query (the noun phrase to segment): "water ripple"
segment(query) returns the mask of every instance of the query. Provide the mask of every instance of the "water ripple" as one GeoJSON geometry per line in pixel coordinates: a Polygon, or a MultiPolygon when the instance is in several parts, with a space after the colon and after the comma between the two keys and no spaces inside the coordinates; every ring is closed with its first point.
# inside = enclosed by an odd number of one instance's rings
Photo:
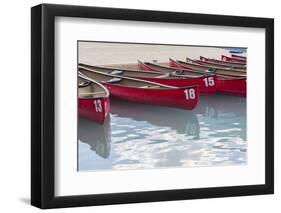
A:
{"type": "Polygon", "coordinates": [[[242,165],[247,163],[246,119],[246,99],[237,97],[216,96],[213,98],[203,97],[198,107],[193,111],[189,111],[129,103],[118,101],[111,102],[110,120],[106,125],[99,126],[89,121],[79,119],[79,170],[131,169],[141,169],[171,167],[223,166],[236,165],[242,165]],[[206,110],[214,112],[206,114],[206,110]]]}

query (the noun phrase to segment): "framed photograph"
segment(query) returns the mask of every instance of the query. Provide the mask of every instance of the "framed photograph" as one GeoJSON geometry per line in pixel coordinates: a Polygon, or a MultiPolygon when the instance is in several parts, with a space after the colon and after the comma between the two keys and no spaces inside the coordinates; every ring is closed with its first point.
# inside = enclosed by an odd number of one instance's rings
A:
{"type": "Polygon", "coordinates": [[[274,20],[269,18],[246,17],[108,8],[43,4],[31,8],[31,37],[32,41],[31,86],[32,133],[31,146],[31,204],[40,208],[52,208],[97,205],[207,198],[268,194],[273,194],[274,188],[274,20]]]}

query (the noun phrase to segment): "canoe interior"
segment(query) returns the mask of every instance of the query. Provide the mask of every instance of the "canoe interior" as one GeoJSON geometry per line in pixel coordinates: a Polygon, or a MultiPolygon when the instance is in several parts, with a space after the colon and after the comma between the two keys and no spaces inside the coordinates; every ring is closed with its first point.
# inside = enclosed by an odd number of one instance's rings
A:
{"type": "Polygon", "coordinates": [[[238,62],[233,62],[225,61],[214,59],[208,59],[209,61],[220,64],[223,64],[227,66],[239,66],[247,68],[245,67],[247,66],[246,63],[238,62]]]}
{"type": "Polygon", "coordinates": [[[104,88],[100,86],[100,85],[85,79],[78,77],[78,90],[79,98],[83,99],[98,98],[107,97],[107,94],[104,88]]]}
{"type": "Polygon", "coordinates": [[[141,80],[136,79],[132,79],[125,77],[118,76],[116,75],[112,75],[96,71],[97,70],[92,70],[81,68],[79,68],[79,72],[80,72],[90,78],[93,79],[98,82],[102,83],[106,83],[120,86],[124,86],[128,87],[146,89],[177,89],[176,87],[168,86],[156,83],[149,82],[141,80]]]}
{"type": "MultiPolygon", "coordinates": [[[[170,73],[171,73],[177,70],[181,70],[182,69],[173,68],[169,67],[169,64],[167,63],[156,63],[158,64],[152,63],[147,62],[143,64],[145,64],[150,65],[148,66],[155,70],[155,72],[170,73]]],[[[106,65],[107,68],[111,68],[114,69],[118,68],[123,69],[139,70],[139,67],[137,63],[132,63],[130,64],[118,64],[106,65]]],[[[188,72],[188,73],[190,77],[200,77],[203,75],[192,71],[188,72]]],[[[150,71],[148,72],[152,72],[154,71],[150,71]]],[[[143,71],[146,72],[148,71],[143,71]]]]}
{"type": "Polygon", "coordinates": [[[228,65],[220,63],[209,61],[196,60],[196,62],[197,62],[201,64],[203,64],[207,66],[216,67],[224,69],[233,69],[237,70],[246,71],[246,66],[242,65],[243,66],[239,65],[230,65],[230,64],[228,65]]]}
{"type": "MultiPolygon", "coordinates": [[[[222,69],[218,68],[215,73],[218,74],[226,75],[241,76],[246,76],[246,72],[244,71],[240,71],[227,69],[226,71],[226,69],[222,69]]],[[[201,71],[205,72],[206,71],[210,68],[209,67],[195,64],[182,61],[176,61],[179,65],[186,66],[186,67],[201,71]]]]}
{"type": "Polygon", "coordinates": [[[151,68],[161,72],[170,73],[174,72],[178,70],[184,70],[184,73],[191,77],[201,77],[202,75],[202,73],[197,73],[191,70],[190,71],[186,69],[174,68],[169,67],[169,64],[167,63],[159,63],[155,64],[155,63],[146,62],[143,64],[147,65],[151,68]]]}
{"type": "Polygon", "coordinates": [[[83,64],[79,64],[79,68],[80,67],[88,69],[93,69],[93,70],[109,74],[117,75],[121,75],[133,77],[146,77],[157,78],[161,78],[167,76],[165,73],[157,72],[151,72],[143,71],[135,69],[130,69],[124,68],[120,65],[121,66],[115,65],[117,66],[94,66],[83,64]]]}
{"type": "Polygon", "coordinates": [[[138,70],[139,70],[138,65],[137,63],[131,63],[127,64],[116,64],[106,65],[106,67],[111,68],[116,68],[116,67],[125,69],[138,70]]]}
{"type": "MultiPolygon", "coordinates": [[[[101,72],[109,74],[125,76],[135,78],[151,78],[170,79],[180,79],[184,78],[182,77],[176,76],[166,72],[156,72],[150,71],[150,72],[138,70],[123,68],[124,66],[117,65],[113,66],[114,65],[108,66],[95,66],[83,64],[79,64],[79,67],[83,68],[90,69],[101,72]]],[[[193,77],[199,77],[201,76],[197,75],[193,77]]],[[[190,77],[184,77],[185,78],[192,78],[190,77]]]]}

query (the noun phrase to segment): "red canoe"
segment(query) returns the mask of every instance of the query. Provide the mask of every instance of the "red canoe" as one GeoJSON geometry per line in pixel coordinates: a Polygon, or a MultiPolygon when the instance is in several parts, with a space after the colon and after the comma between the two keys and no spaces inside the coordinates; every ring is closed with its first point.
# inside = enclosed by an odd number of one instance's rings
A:
{"type": "Polygon", "coordinates": [[[149,71],[158,71],[168,73],[172,76],[176,76],[184,78],[186,77],[190,77],[190,76],[199,78],[199,82],[200,94],[206,95],[206,94],[210,95],[215,93],[216,89],[217,76],[215,74],[203,73],[199,71],[196,71],[188,69],[181,68],[177,68],[155,64],[154,63],[144,62],[138,61],[138,65],[139,69],[149,71]]]}
{"type": "Polygon", "coordinates": [[[214,62],[220,64],[222,64],[230,66],[242,66],[246,67],[246,63],[238,62],[233,62],[225,61],[214,59],[208,58],[201,56],[200,55],[200,60],[203,61],[214,62]]]}
{"type": "Polygon", "coordinates": [[[188,76],[183,77],[179,75],[174,75],[170,73],[161,72],[157,71],[150,71],[150,72],[139,70],[134,70],[115,67],[114,68],[110,67],[105,67],[95,66],[83,64],[79,64],[79,67],[89,69],[91,69],[108,74],[112,74],[120,76],[135,78],[162,84],[170,86],[180,87],[184,87],[196,85],[199,85],[200,95],[213,95],[216,91],[215,83],[216,81],[216,75],[210,75],[206,76],[202,74],[197,74],[196,76],[192,76],[188,77],[188,76]]]}
{"type": "Polygon", "coordinates": [[[200,56],[200,60],[196,60],[197,63],[208,66],[213,66],[218,67],[224,69],[229,69],[240,70],[244,71],[246,70],[246,66],[245,65],[240,63],[236,64],[230,63],[223,63],[223,61],[209,59],[204,57],[200,56]]]}
{"type": "Polygon", "coordinates": [[[246,71],[235,70],[229,69],[225,69],[214,67],[206,66],[198,64],[197,62],[189,58],[187,62],[170,59],[170,66],[177,68],[190,69],[198,71],[202,72],[200,73],[212,72],[215,74],[219,75],[235,77],[245,77],[246,75],[246,71]]]}
{"type": "MultiPolygon", "coordinates": [[[[246,77],[236,77],[228,76],[217,74],[217,84],[216,88],[218,93],[228,95],[242,96],[245,97],[246,95],[246,77]]],[[[170,64],[171,66],[180,68],[183,67],[183,68],[186,67],[182,65],[178,63],[179,62],[171,59],[170,60],[170,64]]]]}
{"type": "Polygon", "coordinates": [[[105,120],[108,115],[110,106],[109,101],[109,93],[107,89],[103,86],[97,82],[84,76],[79,75],[79,80],[78,78],[79,86],[78,84],[79,99],[78,103],[79,109],[79,116],[86,118],[95,122],[99,124],[103,124],[105,120]]]}
{"type": "Polygon", "coordinates": [[[240,59],[247,60],[247,57],[234,54],[231,54],[231,57],[240,59]]]}
{"type": "Polygon", "coordinates": [[[165,106],[178,108],[191,110],[196,107],[199,97],[199,90],[197,85],[193,86],[185,87],[174,87],[152,82],[138,79],[115,75],[105,73],[88,69],[83,68],[79,68],[79,72],[90,78],[95,80],[101,83],[108,89],[110,93],[110,97],[117,98],[122,100],[155,105],[165,106]]]}
{"type": "Polygon", "coordinates": [[[246,60],[244,59],[237,58],[233,57],[229,57],[224,55],[221,55],[221,59],[222,61],[235,62],[246,63],[246,60]]]}

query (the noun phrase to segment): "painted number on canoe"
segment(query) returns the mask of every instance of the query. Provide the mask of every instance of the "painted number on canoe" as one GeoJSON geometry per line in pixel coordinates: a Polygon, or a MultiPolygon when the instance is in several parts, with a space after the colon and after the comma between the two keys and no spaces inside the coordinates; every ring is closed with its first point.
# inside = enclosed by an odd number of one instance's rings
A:
{"type": "Polygon", "coordinates": [[[102,107],[101,100],[97,99],[99,100],[94,100],[94,103],[96,112],[102,112],[102,107]]]}
{"type": "Polygon", "coordinates": [[[185,89],[184,91],[186,99],[186,100],[195,99],[196,98],[195,89],[191,88],[192,89],[185,89]]]}
{"type": "Polygon", "coordinates": [[[209,78],[204,78],[203,80],[205,84],[206,87],[211,87],[215,85],[215,82],[213,77],[207,77],[209,78]]]}

